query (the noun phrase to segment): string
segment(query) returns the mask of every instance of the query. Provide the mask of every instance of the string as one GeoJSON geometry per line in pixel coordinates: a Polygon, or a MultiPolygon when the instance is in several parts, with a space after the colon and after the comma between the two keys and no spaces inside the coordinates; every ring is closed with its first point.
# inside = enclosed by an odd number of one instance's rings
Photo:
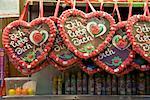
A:
{"type": "Polygon", "coordinates": [[[28,9],[30,1],[28,0],[27,0],[22,12],[20,16],[19,20],[26,20],[26,17],[28,17],[24,15],[27,15],[28,11],[28,9]]]}
{"type": "Polygon", "coordinates": [[[86,3],[86,13],[88,13],[89,9],[89,5],[90,4],[86,3]]]}
{"type": "Polygon", "coordinates": [[[93,12],[97,12],[96,11],[92,5],[89,0],[86,0],[86,1],[90,7],[93,12]]]}
{"type": "Polygon", "coordinates": [[[105,1],[101,0],[100,9],[100,11],[103,11],[103,8],[104,2],[105,1]]]}
{"type": "Polygon", "coordinates": [[[129,9],[128,20],[132,15],[132,7],[133,5],[131,1],[129,4],[129,9]]]}
{"type": "Polygon", "coordinates": [[[143,13],[144,16],[148,15],[149,17],[150,14],[148,6],[148,0],[146,0],[144,6],[144,15],[143,13]]]}
{"type": "Polygon", "coordinates": [[[55,17],[59,16],[58,15],[59,8],[60,2],[60,0],[58,0],[56,6],[54,16],[55,17]]]}
{"type": "Polygon", "coordinates": [[[75,9],[76,4],[76,0],[73,0],[73,9],[75,9]]]}
{"type": "Polygon", "coordinates": [[[119,22],[121,22],[121,18],[120,14],[117,3],[117,0],[115,0],[115,3],[112,15],[113,17],[116,10],[117,14],[117,15],[119,22]]]}
{"type": "Polygon", "coordinates": [[[45,1],[41,0],[38,2],[40,3],[39,8],[39,17],[43,17],[44,16],[44,12],[43,3],[45,1]]]}

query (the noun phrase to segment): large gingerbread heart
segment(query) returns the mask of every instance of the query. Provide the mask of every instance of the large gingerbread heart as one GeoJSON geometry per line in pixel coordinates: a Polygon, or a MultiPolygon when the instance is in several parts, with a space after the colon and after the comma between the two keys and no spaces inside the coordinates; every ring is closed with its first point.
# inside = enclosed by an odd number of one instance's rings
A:
{"type": "Polygon", "coordinates": [[[127,34],[128,36],[130,41],[131,41],[134,51],[141,55],[144,58],[149,62],[150,62],[150,16],[138,15],[136,15],[132,17],[128,20],[127,27],[127,31],[128,29],[127,34]]]}
{"type": "Polygon", "coordinates": [[[11,23],[5,28],[3,33],[2,38],[3,45],[10,59],[18,65],[29,69],[33,68],[39,64],[39,63],[45,59],[51,49],[52,46],[55,39],[56,33],[55,25],[54,23],[51,19],[47,18],[38,18],[32,21],[33,22],[28,23],[24,21],[18,20],[11,23]]]}
{"type": "Polygon", "coordinates": [[[123,76],[130,73],[131,72],[135,70],[134,66],[133,68],[132,65],[128,65],[127,68],[126,68],[120,73],[116,75],[121,76],[123,76]]]}
{"type": "Polygon", "coordinates": [[[79,62],[78,62],[81,69],[86,73],[90,75],[93,75],[94,74],[102,71],[102,69],[97,66],[91,59],[86,59],[88,60],[82,60],[79,62]]]}
{"type": "Polygon", "coordinates": [[[110,42],[115,32],[115,28],[114,26],[115,22],[113,18],[108,14],[105,12],[100,11],[94,12],[87,14],[79,10],[75,9],[72,9],[64,11],[60,17],[60,19],[58,22],[58,26],[60,33],[61,36],[64,41],[65,44],[70,51],[80,58],[87,59],[96,55],[104,49],[106,45],[110,42]]]}
{"type": "MultiPolygon", "coordinates": [[[[62,38],[61,38],[58,29],[56,33],[56,38],[51,52],[49,56],[49,57],[55,61],[57,63],[62,66],[67,66],[68,67],[73,64],[79,60],[73,53],[68,50],[70,49],[67,49],[67,48],[63,42],[62,38]]],[[[53,20],[56,24],[59,19],[55,17],[51,17],[52,21],[53,20]]]]}
{"type": "Polygon", "coordinates": [[[28,69],[30,68],[26,68],[22,66],[17,64],[16,62],[12,61],[11,61],[16,69],[24,75],[31,75],[41,70],[49,65],[49,64],[48,60],[45,60],[41,62],[33,68],[28,69]]]}
{"type": "Polygon", "coordinates": [[[75,67],[74,64],[69,66],[63,66],[55,62],[53,59],[49,58],[48,61],[50,65],[60,71],[64,71],[69,69],[70,68],[75,67]]]}
{"type": "Polygon", "coordinates": [[[139,55],[140,54],[136,54],[134,59],[131,65],[137,69],[141,70],[142,71],[146,71],[150,70],[150,63],[139,55]]]}
{"type": "Polygon", "coordinates": [[[107,47],[103,52],[99,53],[99,55],[93,59],[97,65],[100,65],[98,66],[113,74],[118,74],[122,72],[127,66],[128,65],[132,62],[134,56],[134,52],[132,50],[129,40],[127,38],[125,26],[127,22],[120,22],[115,26],[117,26],[117,30],[112,40],[108,46],[107,44],[107,47]]]}

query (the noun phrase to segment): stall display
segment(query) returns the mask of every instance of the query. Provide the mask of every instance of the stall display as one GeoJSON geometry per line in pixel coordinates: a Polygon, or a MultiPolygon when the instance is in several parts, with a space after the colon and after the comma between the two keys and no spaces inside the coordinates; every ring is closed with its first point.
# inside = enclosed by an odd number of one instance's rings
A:
{"type": "MultiPolygon", "coordinates": [[[[27,0],[22,13],[19,19],[9,24],[4,28],[2,36],[2,41],[4,49],[14,67],[27,77],[13,77],[5,78],[5,85],[6,93],[3,99],[15,99],[13,100],[31,98],[31,100],[37,99],[38,100],[44,99],[57,100],[80,100],[102,99],[107,100],[116,99],[134,99],[138,100],[145,97],[149,99],[150,91],[150,74],[149,43],[149,23],[150,19],[149,14],[150,14],[148,6],[150,1],[145,0],[144,7],[144,15],[132,15],[134,5],[132,0],[128,1],[124,0],[122,4],[126,4],[127,8],[121,16],[121,7],[119,8],[118,0],[114,1],[110,0],[60,0],[46,1],[42,0],[38,1],[27,0]],[[106,3],[112,3],[114,7],[107,8],[107,11],[104,7],[106,3]],[[33,7],[35,12],[39,12],[39,17],[35,19],[36,13],[32,14],[33,7]],[[53,6],[55,10],[49,9],[49,5],[53,6]],[[29,20],[33,20],[30,22],[25,22],[27,16],[29,20]],[[78,8],[78,3],[85,4],[78,8]],[[53,2],[46,4],[45,7],[45,2],[53,2]],[[49,13],[53,15],[47,16],[49,13]],[[120,20],[125,18],[125,21],[120,20]],[[92,5],[97,5],[96,7],[92,5]]],[[[3,68],[0,73],[2,78],[4,77],[3,68]]],[[[2,64],[4,59],[1,59],[1,65],[2,64]]],[[[4,55],[0,56],[3,58],[4,55]]]]}

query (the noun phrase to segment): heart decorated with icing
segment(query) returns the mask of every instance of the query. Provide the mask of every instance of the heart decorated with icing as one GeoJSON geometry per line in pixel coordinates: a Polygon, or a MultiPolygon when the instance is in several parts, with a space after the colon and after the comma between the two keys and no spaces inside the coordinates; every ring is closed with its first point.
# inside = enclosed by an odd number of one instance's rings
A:
{"type": "Polygon", "coordinates": [[[112,16],[111,17],[108,13],[101,11],[92,12],[88,14],[86,14],[83,12],[79,10],[75,9],[71,9],[63,12],[60,17],[60,20],[58,20],[58,28],[61,36],[67,48],[72,52],[78,57],[80,58],[87,59],[91,57],[95,56],[104,49],[107,44],[111,41],[112,37],[115,32],[115,22],[112,16]]]}
{"type": "Polygon", "coordinates": [[[115,75],[122,74],[120,73],[124,71],[123,70],[127,68],[127,66],[132,62],[134,55],[134,51],[133,53],[132,48],[128,39],[126,36],[126,30],[125,26],[127,22],[120,22],[116,25],[116,29],[117,29],[113,38],[109,45],[108,44],[105,50],[104,48],[104,51],[100,53],[99,54],[99,55],[94,58],[93,59],[98,66],[99,64],[99,67],[104,69],[110,73],[113,74],[117,74],[115,75]],[[123,43],[119,43],[120,40],[123,43]]]}
{"type": "Polygon", "coordinates": [[[115,75],[119,76],[123,76],[130,73],[131,72],[135,70],[134,66],[133,68],[132,65],[128,65],[127,68],[126,68],[121,72],[118,74],[115,75]]]}
{"type": "Polygon", "coordinates": [[[82,60],[78,62],[81,69],[82,70],[86,73],[90,75],[93,75],[94,74],[102,71],[102,69],[97,66],[91,59],[86,59],[88,60],[82,60]]]}
{"type": "Polygon", "coordinates": [[[128,21],[127,26],[127,31],[128,29],[127,34],[128,35],[130,42],[131,40],[132,46],[134,51],[139,54],[145,59],[149,62],[150,62],[150,33],[149,35],[150,31],[150,16],[139,15],[135,15],[131,17],[128,21]]]}
{"type": "Polygon", "coordinates": [[[142,71],[146,71],[150,70],[150,63],[138,54],[136,54],[134,59],[133,60],[133,61],[131,65],[137,69],[141,70],[142,71]]]}
{"type": "Polygon", "coordinates": [[[30,68],[30,69],[20,65],[17,65],[19,64],[15,62],[11,60],[11,61],[16,69],[24,75],[31,75],[37,72],[38,72],[49,65],[49,64],[48,60],[45,60],[39,63],[38,65],[34,66],[34,68],[30,68]]]}
{"type": "Polygon", "coordinates": [[[75,67],[75,63],[69,66],[63,66],[55,62],[53,59],[49,58],[48,60],[49,64],[53,66],[55,68],[60,71],[64,71],[70,68],[75,67]]]}
{"type": "MultiPolygon", "coordinates": [[[[63,42],[63,41],[59,33],[59,31],[57,28],[56,36],[52,50],[49,56],[51,59],[52,59],[58,64],[65,67],[65,66],[68,67],[73,64],[79,60],[73,53],[69,51],[63,42]]],[[[51,18],[55,23],[56,26],[58,24],[56,24],[59,19],[55,17],[51,17],[51,18]]]]}
{"type": "Polygon", "coordinates": [[[35,67],[41,62],[45,59],[51,49],[52,46],[55,39],[56,34],[56,30],[54,22],[51,19],[47,18],[38,18],[29,23],[21,20],[18,20],[11,23],[4,29],[2,37],[2,42],[5,49],[10,59],[12,59],[11,61],[16,63],[16,65],[23,66],[21,67],[31,69],[35,67]]]}

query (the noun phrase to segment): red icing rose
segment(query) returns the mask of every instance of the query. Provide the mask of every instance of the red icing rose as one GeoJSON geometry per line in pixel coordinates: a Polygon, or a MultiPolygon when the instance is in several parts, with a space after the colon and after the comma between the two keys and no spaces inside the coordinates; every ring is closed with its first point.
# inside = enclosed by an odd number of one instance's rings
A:
{"type": "Polygon", "coordinates": [[[98,26],[96,25],[92,25],[91,28],[92,33],[94,34],[98,34],[99,32],[100,31],[98,26]]]}
{"type": "Polygon", "coordinates": [[[35,31],[34,36],[33,34],[33,39],[36,43],[40,43],[43,39],[43,38],[42,34],[38,31],[35,31]]]}

